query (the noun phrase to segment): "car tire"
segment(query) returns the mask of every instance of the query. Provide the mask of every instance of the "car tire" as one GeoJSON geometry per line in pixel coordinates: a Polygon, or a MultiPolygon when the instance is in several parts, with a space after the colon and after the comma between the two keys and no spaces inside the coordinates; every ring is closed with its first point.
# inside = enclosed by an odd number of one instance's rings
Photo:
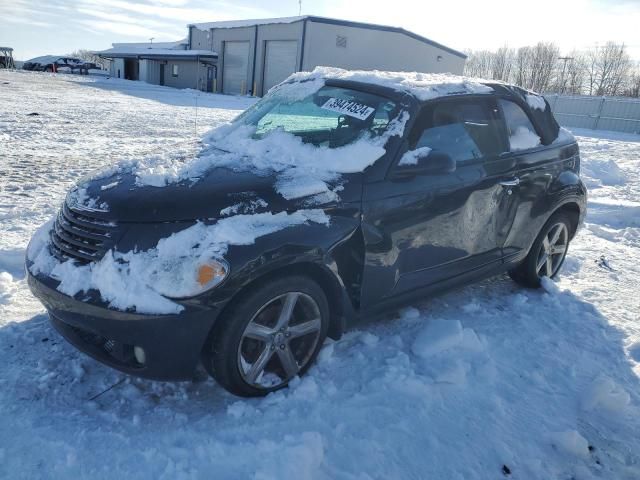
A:
{"type": "Polygon", "coordinates": [[[220,385],[233,394],[246,397],[262,396],[286,386],[293,377],[303,375],[315,360],[327,335],[330,313],[327,298],[322,288],[313,280],[305,276],[297,275],[277,278],[272,281],[264,282],[239,297],[216,323],[203,349],[202,360],[205,369],[220,385]]]}
{"type": "Polygon", "coordinates": [[[539,288],[541,284],[541,279],[545,276],[553,278],[558,274],[566,257],[573,230],[573,223],[570,217],[564,212],[559,212],[552,215],[538,234],[526,258],[515,268],[508,272],[511,278],[517,283],[530,288],[539,288]]]}

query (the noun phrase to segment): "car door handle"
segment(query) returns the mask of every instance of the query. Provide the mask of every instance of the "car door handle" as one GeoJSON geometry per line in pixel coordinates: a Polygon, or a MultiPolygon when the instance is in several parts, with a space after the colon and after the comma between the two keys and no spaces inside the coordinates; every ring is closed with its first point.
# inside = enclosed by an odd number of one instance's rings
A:
{"type": "Polygon", "coordinates": [[[504,180],[499,182],[501,186],[506,187],[514,187],[519,185],[520,183],[520,179],[518,178],[512,178],[514,179],[504,180]]]}

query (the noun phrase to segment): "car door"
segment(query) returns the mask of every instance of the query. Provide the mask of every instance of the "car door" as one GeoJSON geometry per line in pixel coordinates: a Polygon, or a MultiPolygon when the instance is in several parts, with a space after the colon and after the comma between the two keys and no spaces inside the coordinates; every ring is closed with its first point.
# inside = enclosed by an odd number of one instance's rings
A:
{"type": "Polygon", "coordinates": [[[543,136],[528,112],[513,99],[500,97],[497,102],[508,144],[507,153],[503,154],[503,158],[512,160],[514,185],[509,206],[505,214],[505,221],[509,222],[503,242],[503,251],[506,262],[514,262],[524,257],[544,223],[549,213],[549,191],[554,181],[563,171],[563,161],[572,161],[571,155],[572,149],[562,149],[553,145],[543,145],[543,136]],[[570,153],[563,159],[563,153],[570,153]]]}
{"type": "Polygon", "coordinates": [[[402,151],[384,180],[364,184],[362,221],[365,246],[365,261],[361,301],[364,308],[399,295],[471,274],[478,274],[502,264],[502,246],[505,236],[505,224],[510,222],[500,214],[509,209],[511,187],[503,185],[513,179],[513,158],[501,156],[507,148],[499,113],[494,98],[485,95],[445,99],[423,106],[407,139],[404,150],[408,155],[421,149],[447,154],[455,161],[455,171],[451,173],[421,174],[410,176],[401,175],[403,159],[402,151]]]}

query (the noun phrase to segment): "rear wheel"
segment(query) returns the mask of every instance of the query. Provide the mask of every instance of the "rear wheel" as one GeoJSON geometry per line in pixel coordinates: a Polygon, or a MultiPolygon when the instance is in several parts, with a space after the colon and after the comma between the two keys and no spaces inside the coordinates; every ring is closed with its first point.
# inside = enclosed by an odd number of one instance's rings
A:
{"type": "Polygon", "coordinates": [[[322,288],[309,278],[300,276],[289,276],[263,285],[242,296],[218,322],[203,353],[203,364],[208,371],[221,385],[232,393],[242,396],[261,396],[286,386],[291,379],[306,372],[315,359],[326,337],[329,320],[329,309],[327,300],[322,288]]]}
{"type": "Polygon", "coordinates": [[[508,273],[512,279],[518,283],[528,287],[538,288],[542,279],[544,277],[554,278],[558,273],[566,257],[570,240],[573,223],[567,214],[560,212],[553,215],[545,225],[535,241],[528,255],[520,265],[508,273]]]}

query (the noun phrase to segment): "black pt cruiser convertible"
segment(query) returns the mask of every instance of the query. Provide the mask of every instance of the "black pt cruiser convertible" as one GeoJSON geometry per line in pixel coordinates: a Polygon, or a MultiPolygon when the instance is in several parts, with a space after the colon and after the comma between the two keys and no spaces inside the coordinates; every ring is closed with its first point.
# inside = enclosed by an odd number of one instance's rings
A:
{"type": "Polygon", "coordinates": [[[318,69],[311,73],[297,73],[233,121],[210,134],[200,155],[187,161],[168,160],[165,166],[142,161],[117,166],[80,183],[69,193],[56,218],[41,228],[30,243],[26,263],[30,288],[48,310],[52,324],[71,344],[99,361],[129,374],[164,380],[191,379],[200,362],[225,389],[242,396],[266,395],[309,369],[327,336],[337,339],[354,319],[504,272],[526,287],[538,287],[545,277],[554,277],[562,266],[569,245],[585,215],[586,190],[580,178],[579,147],[571,134],[559,127],[543,97],[511,85],[452,76],[318,69]]]}

